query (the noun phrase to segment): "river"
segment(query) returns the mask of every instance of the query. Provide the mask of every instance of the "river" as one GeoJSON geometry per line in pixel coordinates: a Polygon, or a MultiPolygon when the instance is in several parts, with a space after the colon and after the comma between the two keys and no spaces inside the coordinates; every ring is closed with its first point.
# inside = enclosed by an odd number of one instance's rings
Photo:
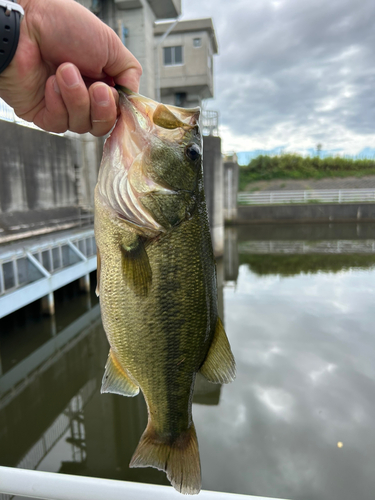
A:
{"type": "MultiPolygon", "coordinates": [[[[204,489],[299,500],[373,500],[375,488],[375,341],[374,337],[375,301],[375,226],[371,224],[350,224],[230,227],[225,232],[225,256],[218,264],[220,305],[226,330],[237,362],[237,380],[228,386],[212,385],[199,378],[194,398],[193,414],[199,441],[204,489]]],[[[128,463],[148,420],[143,397],[127,398],[110,394],[100,395],[100,385],[109,347],[101,325],[99,305],[94,293],[95,280],[93,276],[91,294],[81,294],[77,282],[56,293],[56,315],[52,318],[42,316],[38,305],[32,305],[0,320],[0,465],[168,485],[164,473],[152,469],[128,469],[128,463]]]]}

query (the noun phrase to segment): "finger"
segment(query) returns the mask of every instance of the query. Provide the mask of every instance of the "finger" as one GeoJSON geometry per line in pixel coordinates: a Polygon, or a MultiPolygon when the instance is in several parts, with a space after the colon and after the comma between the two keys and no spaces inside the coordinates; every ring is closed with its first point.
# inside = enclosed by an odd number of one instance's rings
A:
{"type": "Polygon", "coordinates": [[[39,127],[49,132],[62,133],[68,129],[68,113],[62,98],[60,90],[57,84],[56,77],[52,76],[46,81],[45,92],[44,106],[35,116],[33,122],[39,127]]]}
{"type": "Polygon", "coordinates": [[[92,127],[90,133],[98,137],[107,134],[111,129],[115,123],[117,116],[117,107],[113,91],[110,87],[103,83],[98,82],[92,85],[89,89],[89,93],[91,105],[91,121],[92,127]]]}
{"type": "Polygon", "coordinates": [[[139,84],[142,73],[142,67],[137,59],[133,55],[121,42],[117,35],[112,30],[108,30],[109,42],[108,46],[112,48],[108,52],[108,63],[104,66],[103,71],[114,79],[115,83],[126,87],[135,92],[139,92],[139,84]]]}
{"type": "Polygon", "coordinates": [[[69,119],[68,124],[69,130],[79,133],[85,133],[91,131],[90,110],[90,99],[88,90],[77,67],[71,63],[65,63],[60,65],[56,72],[56,80],[61,93],[62,99],[67,110],[69,119]]]}

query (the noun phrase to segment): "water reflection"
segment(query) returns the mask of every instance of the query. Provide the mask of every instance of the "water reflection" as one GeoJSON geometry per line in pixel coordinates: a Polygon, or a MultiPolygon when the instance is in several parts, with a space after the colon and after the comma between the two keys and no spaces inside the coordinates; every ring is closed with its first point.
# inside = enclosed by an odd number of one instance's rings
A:
{"type": "MultiPolygon", "coordinates": [[[[227,245],[232,244],[231,256],[237,255],[238,261],[225,262],[226,279],[236,281],[235,286],[225,288],[224,300],[227,330],[237,359],[238,377],[234,386],[222,389],[222,401],[238,419],[233,426],[222,417],[219,425],[225,440],[215,452],[215,456],[231,448],[231,473],[222,479],[216,472],[217,489],[225,485],[233,491],[269,496],[315,500],[324,498],[346,500],[354,498],[369,500],[374,496],[375,437],[373,424],[375,387],[375,342],[373,334],[375,287],[375,259],[371,249],[375,232],[373,225],[342,225],[334,227],[316,225],[291,228],[258,227],[232,228],[227,236],[227,245]],[[330,254],[318,251],[324,248],[339,249],[338,241],[352,242],[358,254],[344,253],[350,245],[341,246],[342,253],[330,254]],[[261,242],[267,253],[255,253],[261,242]],[[303,246],[295,243],[306,242],[309,249],[303,253],[303,246]]],[[[201,444],[203,462],[212,464],[214,432],[201,444]]],[[[204,422],[208,426],[208,414],[202,411],[204,422]]]]}
{"type": "MultiPolygon", "coordinates": [[[[194,397],[193,413],[199,439],[204,489],[304,500],[371,500],[375,489],[375,437],[373,419],[375,412],[375,342],[373,334],[375,287],[375,262],[373,253],[315,253],[311,249],[338,248],[337,241],[349,241],[368,249],[371,244],[372,224],[360,225],[271,227],[227,228],[225,261],[218,263],[220,304],[224,304],[226,329],[237,360],[238,376],[233,384],[223,386],[210,384],[199,378],[194,397]],[[286,252],[285,248],[301,248],[300,241],[310,250],[299,253],[286,252]],[[274,253],[260,253],[262,248],[274,249],[274,253]]],[[[164,473],[153,469],[129,469],[128,464],[147,422],[147,413],[143,397],[126,398],[99,392],[108,346],[101,324],[98,306],[94,295],[87,296],[73,291],[59,300],[55,323],[34,313],[0,322],[0,350],[3,363],[3,375],[0,379],[0,464],[168,485],[164,473]]]]}
{"type": "Polygon", "coordinates": [[[315,273],[319,271],[336,272],[355,268],[360,269],[369,269],[375,267],[375,224],[343,224],[329,225],[325,224],[301,225],[274,225],[270,224],[227,228],[225,235],[225,248],[224,265],[226,281],[236,281],[238,276],[238,269],[241,264],[247,264],[252,271],[259,275],[272,275],[291,276],[303,273],[315,273]]]}

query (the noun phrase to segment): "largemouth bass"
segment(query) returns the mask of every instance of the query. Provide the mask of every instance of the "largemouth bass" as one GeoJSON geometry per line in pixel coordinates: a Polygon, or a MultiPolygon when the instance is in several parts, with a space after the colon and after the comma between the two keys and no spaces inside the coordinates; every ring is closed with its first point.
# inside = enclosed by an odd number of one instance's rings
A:
{"type": "Polygon", "coordinates": [[[201,135],[199,129],[199,108],[185,109],[164,105],[124,89],[119,89],[121,115],[111,135],[106,141],[95,194],[95,232],[98,254],[98,290],[103,324],[110,344],[110,350],[101,391],[135,397],[142,390],[148,409],[148,423],[130,463],[130,467],[153,467],[165,471],[170,482],[182,494],[197,494],[201,487],[201,473],[197,438],[192,417],[192,399],[196,374],[199,370],[212,383],[228,383],[235,378],[235,361],[217,309],[216,271],[209,229],[203,184],[201,135]]]}

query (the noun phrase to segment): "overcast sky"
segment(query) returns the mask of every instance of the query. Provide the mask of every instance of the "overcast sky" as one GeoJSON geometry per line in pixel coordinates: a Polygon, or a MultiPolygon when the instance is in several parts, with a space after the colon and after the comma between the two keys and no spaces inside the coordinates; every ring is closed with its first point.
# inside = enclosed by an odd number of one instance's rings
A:
{"type": "Polygon", "coordinates": [[[269,150],[275,148],[304,152],[321,142],[324,150],[335,150],[342,154],[357,155],[366,148],[375,148],[375,0],[182,0],[183,19],[212,16],[219,45],[219,55],[215,56],[215,99],[207,101],[207,108],[220,111],[220,130],[224,151],[269,150]]]}

